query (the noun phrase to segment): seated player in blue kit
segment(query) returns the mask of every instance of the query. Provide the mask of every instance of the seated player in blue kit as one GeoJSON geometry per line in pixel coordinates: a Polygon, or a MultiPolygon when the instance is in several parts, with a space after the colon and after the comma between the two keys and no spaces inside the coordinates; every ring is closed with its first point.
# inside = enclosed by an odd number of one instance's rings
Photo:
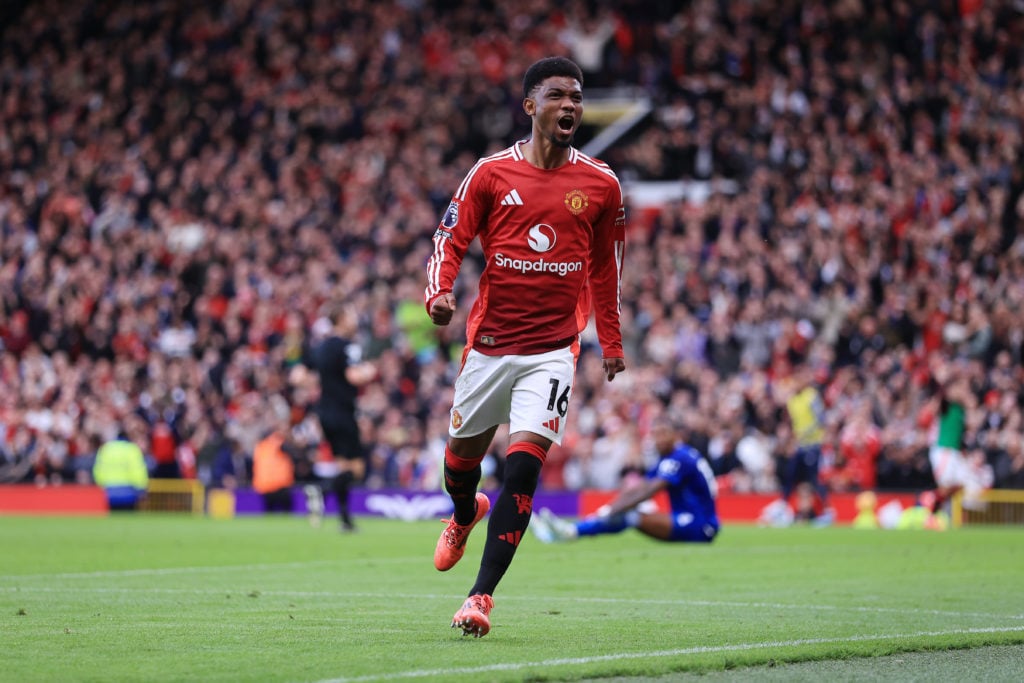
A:
{"type": "Polygon", "coordinates": [[[653,441],[660,460],[650,469],[641,483],[624,488],[612,502],[574,524],[555,516],[544,508],[530,526],[539,540],[546,543],[573,540],[579,537],[616,533],[632,527],[657,540],[683,542],[712,542],[720,527],[715,504],[717,485],[708,461],[694,448],[681,442],[669,418],[659,418],[652,428],[653,441]],[[667,491],[671,512],[642,511],[637,507],[663,490],[667,491]]]}

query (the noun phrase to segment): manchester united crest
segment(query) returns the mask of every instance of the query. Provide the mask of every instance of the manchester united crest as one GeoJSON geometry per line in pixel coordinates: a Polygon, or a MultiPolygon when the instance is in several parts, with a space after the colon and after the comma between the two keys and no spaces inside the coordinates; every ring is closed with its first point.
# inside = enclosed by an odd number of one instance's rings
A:
{"type": "Polygon", "coordinates": [[[461,415],[458,410],[453,410],[451,420],[452,427],[455,429],[459,429],[463,423],[463,419],[461,415]]]}
{"type": "Polygon", "coordinates": [[[566,194],[564,201],[566,208],[574,215],[579,215],[588,208],[589,204],[588,196],[580,190],[572,190],[566,194]]]}

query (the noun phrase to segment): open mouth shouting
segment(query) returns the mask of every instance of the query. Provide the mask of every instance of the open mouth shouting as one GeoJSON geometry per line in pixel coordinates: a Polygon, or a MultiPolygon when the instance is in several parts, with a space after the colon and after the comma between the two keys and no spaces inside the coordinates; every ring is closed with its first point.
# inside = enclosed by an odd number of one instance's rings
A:
{"type": "Polygon", "coordinates": [[[575,126],[575,117],[570,114],[566,114],[557,119],[557,126],[560,133],[565,136],[569,136],[573,134],[575,126]]]}
{"type": "Polygon", "coordinates": [[[559,117],[555,122],[555,129],[550,135],[550,139],[552,143],[559,147],[569,147],[572,143],[576,125],[576,116],[567,113],[559,117]]]}

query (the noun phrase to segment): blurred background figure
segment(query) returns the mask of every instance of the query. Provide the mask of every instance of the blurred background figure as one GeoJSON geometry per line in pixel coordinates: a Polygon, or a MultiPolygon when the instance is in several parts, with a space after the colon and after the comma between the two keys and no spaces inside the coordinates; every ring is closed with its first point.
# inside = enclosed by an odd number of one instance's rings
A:
{"type": "MultiPolygon", "coordinates": [[[[97,451],[93,468],[93,478],[96,484],[105,490],[110,511],[134,510],[146,495],[149,479],[148,470],[143,450],[125,433],[118,438],[104,443],[97,451]]],[[[137,438],[142,432],[141,427],[133,430],[129,426],[128,431],[134,431],[137,438]]]]}
{"type": "Polygon", "coordinates": [[[826,436],[826,413],[824,401],[815,383],[813,368],[806,364],[797,368],[793,376],[788,395],[784,394],[784,404],[787,420],[780,425],[781,436],[780,441],[784,449],[784,461],[781,467],[781,500],[788,502],[793,494],[797,494],[793,503],[795,518],[807,521],[828,521],[827,503],[828,489],[821,480],[822,447],[826,436]]]}
{"type": "Polygon", "coordinates": [[[852,524],[853,527],[859,529],[878,529],[880,526],[876,513],[878,502],[876,494],[872,491],[866,490],[857,494],[855,501],[857,513],[852,524]]]}
{"type": "Polygon", "coordinates": [[[253,489],[262,496],[265,512],[292,512],[292,488],[295,483],[295,464],[296,454],[289,452],[290,446],[287,442],[287,431],[285,427],[279,426],[258,442],[253,452],[253,489]]]}
{"type": "MultiPolygon", "coordinates": [[[[323,339],[313,351],[313,362],[319,375],[320,395],[316,410],[324,438],[329,446],[337,473],[332,482],[332,488],[337,500],[342,531],[355,531],[355,526],[350,513],[349,501],[351,486],[363,481],[367,468],[367,454],[363,444],[356,412],[359,389],[377,377],[377,369],[373,363],[362,359],[362,351],[356,337],[359,327],[358,311],[352,304],[338,304],[329,310],[324,318],[317,321],[314,332],[323,339]]],[[[315,491],[307,490],[307,496],[312,507],[316,507],[315,491]]]]}
{"type": "Polygon", "coordinates": [[[919,530],[946,531],[950,525],[950,516],[940,509],[936,499],[937,497],[934,491],[925,491],[920,493],[914,504],[901,512],[895,528],[902,530],[919,530]]]}
{"type": "Polygon", "coordinates": [[[968,425],[967,420],[969,412],[977,409],[977,399],[963,368],[956,365],[944,366],[949,374],[941,384],[937,398],[935,433],[934,441],[929,451],[929,458],[937,488],[930,497],[934,513],[946,506],[950,497],[958,492],[963,492],[963,506],[971,509],[985,509],[980,493],[993,485],[993,469],[986,463],[983,455],[964,454],[964,440],[968,425]]]}

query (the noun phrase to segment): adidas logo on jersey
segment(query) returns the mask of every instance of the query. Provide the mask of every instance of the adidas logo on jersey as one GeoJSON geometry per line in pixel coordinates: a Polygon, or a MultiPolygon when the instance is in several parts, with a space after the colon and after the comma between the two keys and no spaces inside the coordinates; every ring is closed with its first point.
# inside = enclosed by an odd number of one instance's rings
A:
{"type": "Polygon", "coordinates": [[[555,418],[546,422],[542,423],[542,426],[554,432],[559,432],[560,418],[555,416],[555,418]]]}
{"type": "Polygon", "coordinates": [[[508,206],[521,206],[525,204],[516,189],[512,189],[501,201],[501,205],[508,206]]]}

